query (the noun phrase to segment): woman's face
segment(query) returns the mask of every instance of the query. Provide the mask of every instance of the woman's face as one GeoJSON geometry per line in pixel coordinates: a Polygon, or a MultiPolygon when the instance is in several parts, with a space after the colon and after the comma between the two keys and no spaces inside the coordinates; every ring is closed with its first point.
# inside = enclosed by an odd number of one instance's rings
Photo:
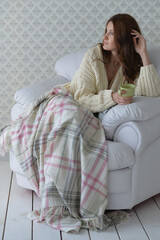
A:
{"type": "Polygon", "coordinates": [[[114,38],[114,27],[112,22],[111,21],[107,24],[106,31],[106,32],[103,39],[103,49],[105,50],[112,51],[116,51],[116,48],[114,38]]]}

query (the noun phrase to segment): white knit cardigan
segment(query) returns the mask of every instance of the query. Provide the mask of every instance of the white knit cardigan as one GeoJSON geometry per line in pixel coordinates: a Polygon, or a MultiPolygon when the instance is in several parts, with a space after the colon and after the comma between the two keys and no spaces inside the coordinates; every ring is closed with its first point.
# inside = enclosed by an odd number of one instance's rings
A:
{"type": "MultiPolygon", "coordinates": [[[[109,86],[106,70],[104,64],[101,60],[103,60],[102,52],[100,44],[87,50],[84,56],[81,64],[78,70],[75,74],[72,81],[64,85],[65,88],[70,91],[75,100],[81,104],[87,107],[90,111],[95,112],[100,112],[116,104],[113,100],[111,96],[112,92],[117,92],[120,86],[124,80],[124,76],[122,72],[122,68],[121,66],[112,80],[109,86]]],[[[142,96],[155,97],[160,94],[160,79],[153,65],[151,64],[146,66],[141,67],[139,77],[136,78],[134,82],[136,86],[135,91],[135,95],[142,96]]]]}

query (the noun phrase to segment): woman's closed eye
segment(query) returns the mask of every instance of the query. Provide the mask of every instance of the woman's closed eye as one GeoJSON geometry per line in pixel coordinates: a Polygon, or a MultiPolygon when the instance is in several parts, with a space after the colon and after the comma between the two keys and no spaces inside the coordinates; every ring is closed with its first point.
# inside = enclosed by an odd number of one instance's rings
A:
{"type": "Polygon", "coordinates": [[[109,31],[109,33],[106,29],[105,34],[111,35],[109,36],[114,36],[114,32],[113,31],[109,31]]]}
{"type": "Polygon", "coordinates": [[[114,34],[111,30],[109,33],[109,35],[114,36],[114,34]]]}

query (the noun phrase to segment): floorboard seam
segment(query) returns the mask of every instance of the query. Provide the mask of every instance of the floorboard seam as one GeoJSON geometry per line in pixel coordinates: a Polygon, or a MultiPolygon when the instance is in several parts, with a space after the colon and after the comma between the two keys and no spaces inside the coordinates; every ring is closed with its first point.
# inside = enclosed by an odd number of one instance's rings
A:
{"type": "Polygon", "coordinates": [[[136,210],[135,209],[134,207],[133,209],[134,211],[143,229],[148,239],[151,240],[143,224],[140,219],[136,210]]]}
{"type": "Polygon", "coordinates": [[[8,209],[10,198],[11,189],[13,176],[13,170],[11,173],[10,182],[8,196],[6,210],[5,216],[4,225],[2,236],[2,240],[4,239],[6,225],[8,210],[8,209]]]}

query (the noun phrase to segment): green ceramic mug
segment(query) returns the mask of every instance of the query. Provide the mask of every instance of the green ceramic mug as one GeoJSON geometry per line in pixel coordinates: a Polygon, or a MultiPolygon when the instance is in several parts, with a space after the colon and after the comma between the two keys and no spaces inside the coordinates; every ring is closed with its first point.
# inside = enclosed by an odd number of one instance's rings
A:
{"type": "Polygon", "coordinates": [[[135,91],[135,85],[133,84],[123,84],[122,86],[121,84],[119,91],[118,92],[121,96],[126,97],[131,97],[132,96],[133,98],[135,91]],[[126,93],[122,93],[123,89],[125,92],[126,93]]]}

